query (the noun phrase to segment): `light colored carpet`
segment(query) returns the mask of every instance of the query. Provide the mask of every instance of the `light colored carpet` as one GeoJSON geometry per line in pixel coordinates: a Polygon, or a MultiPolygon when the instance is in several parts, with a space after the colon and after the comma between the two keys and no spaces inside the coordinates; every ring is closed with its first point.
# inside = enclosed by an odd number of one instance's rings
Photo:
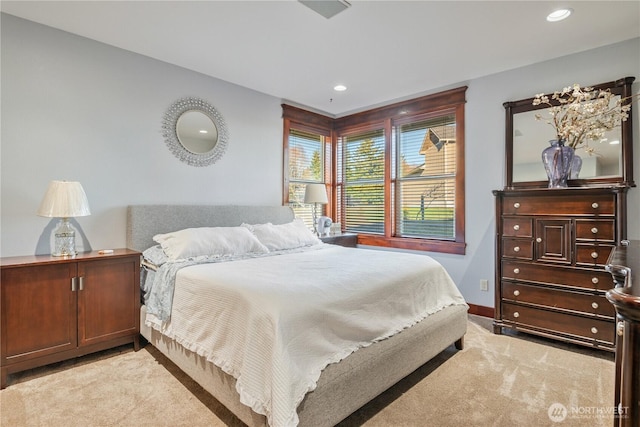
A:
{"type": "MultiPolygon", "coordinates": [[[[471,316],[464,351],[457,351],[451,347],[341,423],[341,427],[358,426],[559,426],[611,426],[614,383],[614,362],[611,354],[561,345],[522,335],[495,335],[489,332],[489,320],[471,316]],[[553,422],[548,413],[551,406],[557,409],[559,403],[566,409],[566,417],[560,422],[553,422]]],[[[1,426],[91,427],[116,426],[242,426],[239,421],[206,392],[183,374],[162,355],[149,345],[137,353],[128,346],[10,376],[10,386],[0,393],[1,426]]]]}

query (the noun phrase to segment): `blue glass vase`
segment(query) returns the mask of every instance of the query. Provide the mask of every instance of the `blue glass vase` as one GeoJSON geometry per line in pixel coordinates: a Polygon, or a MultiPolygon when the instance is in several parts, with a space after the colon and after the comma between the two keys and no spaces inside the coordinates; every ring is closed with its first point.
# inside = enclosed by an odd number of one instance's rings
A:
{"type": "Polygon", "coordinates": [[[574,153],[574,156],[572,161],[570,173],[570,178],[568,179],[579,179],[579,174],[581,170],[582,164],[582,160],[580,156],[574,153]]]}
{"type": "Polygon", "coordinates": [[[571,167],[574,155],[574,149],[564,145],[564,140],[550,140],[550,146],[544,149],[542,153],[542,159],[549,181],[548,188],[565,188],[568,186],[567,182],[570,176],[571,167]]]}

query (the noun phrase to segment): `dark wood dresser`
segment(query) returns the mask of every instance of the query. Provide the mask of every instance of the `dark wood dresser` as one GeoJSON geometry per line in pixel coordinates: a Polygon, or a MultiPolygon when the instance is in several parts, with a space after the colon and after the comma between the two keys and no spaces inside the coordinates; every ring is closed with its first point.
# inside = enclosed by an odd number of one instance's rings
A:
{"type": "Polygon", "coordinates": [[[604,268],[612,249],[626,236],[626,186],[597,187],[580,187],[561,189],[549,189],[537,188],[494,191],[496,199],[496,276],[494,333],[501,333],[504,327],[576,344],[614,351],[616,339],[614,309],[604,295],[614,285],[610,275],[604,268]]]}
{"type": "Polygon", "coordinates": [[[617,328],[618,338],[616,350],[616,382],[615,403],[617,411],[614,427],[635,427],[640,425],[640,241],[623,241],[623,245],[615,247],[608,260],[606,268],[613,276],[616,287],[606,292],[606,297],[615,307],[617,314],[617,328]]]}

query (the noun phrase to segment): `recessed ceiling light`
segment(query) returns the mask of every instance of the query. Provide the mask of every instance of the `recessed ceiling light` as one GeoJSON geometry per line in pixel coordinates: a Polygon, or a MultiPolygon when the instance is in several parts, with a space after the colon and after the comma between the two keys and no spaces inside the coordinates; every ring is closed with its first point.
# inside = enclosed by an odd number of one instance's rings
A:
{"type": "Polygon", "coordinates": [[[341,85],[338,85],[334,86],[334,90],[339,92],[344,91],[348,88],[347,87],[343,85],[339,84],[341,85]]]}
{"type": "Polygon", "coordinates": [[[572,11],[572,9],[559,9],[549,14],[546,19],[550,22],[555,22],[563,20],[567,18],[571,15],[572,11]]]}
{"type": "Polygon", "coordinates": [[[208,132],[209,131],[202,129],[204,130],[200,130],[199,133],[203,134],[207,134],[208,132]]]}

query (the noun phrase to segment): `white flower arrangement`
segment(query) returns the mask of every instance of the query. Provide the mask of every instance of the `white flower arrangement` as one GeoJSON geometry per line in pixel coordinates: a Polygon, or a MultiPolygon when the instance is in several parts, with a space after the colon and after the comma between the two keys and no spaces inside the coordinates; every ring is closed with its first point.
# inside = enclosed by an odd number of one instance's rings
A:
{"type": "Polygon", "coordinates": [[[552,119],[545,119],[539,114],[535,114],[536,120],[543,120],[555,128],[557,139],[564,141],[565,145],[576,149],[583,146],[587,153],[592,154],[595,150],[587,144],[589,139],[597,141],[603,138],[605,132],[617,127],[628,118],[631,107],[631,99],[618,97],[607,90],[595,90],[591,87],[581,88],[578,83],[566,88],[559,92],[555,91],[551,97],[552,103],[546,94],[536,94],[532,105],[545,104],[549,106],[548,111],[552,119]]]}

